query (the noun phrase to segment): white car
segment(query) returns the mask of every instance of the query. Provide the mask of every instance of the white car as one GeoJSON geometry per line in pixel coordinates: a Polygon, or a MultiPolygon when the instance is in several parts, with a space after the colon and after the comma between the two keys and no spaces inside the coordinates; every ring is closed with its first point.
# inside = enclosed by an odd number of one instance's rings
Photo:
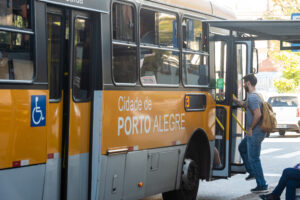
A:
{"type": "MultiPolygon", "coordinates": [[[[285,94],[283,95],[278,95],[269,97],[268,102],[272,107],[274,112],[276,113],[277,126],[275,130],[271,132],[279,132],[280,136],[284,136],[286,131],[295,132],[299,133],[300,119],[300,103],[298,95],[292,94],[285,94]]],[[[269,136],[270,132],[266,135],[269,136]]]]}

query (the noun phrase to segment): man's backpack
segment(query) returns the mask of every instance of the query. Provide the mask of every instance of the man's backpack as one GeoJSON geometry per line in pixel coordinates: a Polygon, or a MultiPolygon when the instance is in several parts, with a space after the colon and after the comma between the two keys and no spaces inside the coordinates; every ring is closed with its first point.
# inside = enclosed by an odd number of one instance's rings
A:
{"type": "Polygon", "coordinates": [[[276,114],[273,110],[271,105],[263,100],[263,99],[260,94],[254,93],[257,95],[258,95],[262,102],[262,109],[261,107],[262,115],[260,127],[264,132],[269,132],[273,131],[276,127],[277,123],[276,118],[276,114]]]}

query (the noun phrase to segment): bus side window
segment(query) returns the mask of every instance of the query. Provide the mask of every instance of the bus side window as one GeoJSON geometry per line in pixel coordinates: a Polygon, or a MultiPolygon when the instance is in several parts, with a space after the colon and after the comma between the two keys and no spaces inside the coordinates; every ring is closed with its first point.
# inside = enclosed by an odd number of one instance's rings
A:
{"type": "Polygon", "coordinates": [[[0,31],[0,38],[1,42],[0,51],[0,79],[5,80],[32,80],[34,72],[33,55],[33,51],[31,43],[32,39],[32,35],[10,32],[4,31],[0,31]]]}
{"type": "Polygon", "coordinates": [[[236,52],[237,74],[237,98],[240,100],[244,100],[246,97],[246,93],[244,90],[243,84],[243,80],[242,78],[246,75],[247,63],[247,45],[245,44],[236,44],[236,52]]]}
{"type": "Polygon", "coordinates": [[[211,51],[214,56],[212,57],[214,65],[215,69],[215,76],[216,82],[215,80],[216,94],[216,100],[219,101],[224,101],[226,97],[225,98],[226,86],[226,76],[227,72],[226,68],[227,64],[227,46],[226,42],[222,41],[214,41],[216,42],[212,42],[211,51]]]}
{"type": "Polygon", "coordinates": [[[75,31],[74,52],[73,75],[73,97],[77,100],[81,101],[85,101],[89,99],[91,95],[91,69],[90,60],[91,53],[90,55],[91,39],[91,23],[88,19],[76,18],[75,23],[75,31]]]}
{"type": "Polygon", "coordinates": [[[23,29],[30,29],[31,27],[30,12],[31,14],[31,1],[8,1],[0,0],[0,11],[1,15],[0,20],[0,26],[8,26],[15,31],[12,32],[8,31],[0,31],[0,80],[32,80],[34,75],[33,48],[33,33],[30,34],[22,33],[18,30],[23,29]]]}
{"type": "Polygon", "coordinates": [[[48,13],[47,21],[48,29],[48,70],[50,95],[50,99],[59,99],[61,96],[61,80],[60,75],[62,70],[61,61],[61,40],[63,32],[62,29],[62,20],[60,15],[48,13]]]}
{"type": "Polygon", "coordinates": [[[202,21],[194,19],[184,18],[182,22],[183,46],[183,72],[182,76],[183,78],[183,82],[185,86],[208,86],[209,82],[208,57],[208,55],[203,51],[204,47],[202,39],[203,30],[202,29],[202,21]]]}
{"type": "Polygon", "coordinates": [[[135,31],[135,14],[133,6],[125,4],[118,3],[114,3],[113,6],[112,19],[113,17],[113,57],[112,61],[113,73],[113,80],[117,83],[127,83],[131,84],[136,83],[137,79],[137,59],[136,61],[137,53],[135,31]]]}
{"type": "Polygon", "coordinates": [[[140,38],[142,45],[140,52],[140,69],[141,82],[144,86],[147,85],[175,85],[175,86],[179,84],[179,54],[177,40],[178,42],[177,27],[177,15],[170,13],[165,13],[147,9],[142,8],[140,14],[140,38]]]}

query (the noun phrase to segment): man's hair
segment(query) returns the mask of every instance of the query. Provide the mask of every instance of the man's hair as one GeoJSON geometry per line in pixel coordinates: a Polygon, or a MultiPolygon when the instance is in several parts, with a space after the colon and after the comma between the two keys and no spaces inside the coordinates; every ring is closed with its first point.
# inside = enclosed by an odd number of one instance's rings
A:
{"type": "Polygon", "coordinates": [[[252,86],[255,86],[257,83],[257,79],[254,74],[249,74],[243,77],[243,78],[245,82],[249,81],[252,86]]]}

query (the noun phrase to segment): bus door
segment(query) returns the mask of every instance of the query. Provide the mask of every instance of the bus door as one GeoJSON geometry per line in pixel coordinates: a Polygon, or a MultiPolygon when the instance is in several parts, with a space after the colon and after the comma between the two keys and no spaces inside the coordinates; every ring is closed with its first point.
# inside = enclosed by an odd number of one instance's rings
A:
{"type": "Polygon", "coordinates": [[[50,125],[52,130],[52,134],[49,139],[49,145],[54,147],[50,151],[58,148],[58,154],[61,155],[61,171],[56,172],[56,178],[50,177],[46,184],[52,185],[47,193],[52,193],[57,200],[56,196],[60,194],[62,199],[87,199],[88,197],[90,132],[91,122],[92,77],[93,56],[92,47],[92,18],[89,13],[55,7],[47,7],[47,14],[48,53],[48,60],[50,99],[50,106],[52,110],[53,126],[50,125]],[[53,184],[50,179],[56,183],[57,187],[53,189],[53,184]]]}
{"type": "Polygon", "coordinates": [[[243,77],[247,74],[252,72],[252,45],[252,41],[235,41],[233,44],[233,53],[232,51],[233,56],[232,65],[235,67],[229,68],[230,73],[234,75],[233,77],[229,79],[231,91],[229,95],[231,108],[231,118],[230,143],[231,148],[230,155],[231,173],[245,173],[246,171],[239,152],[238,147],[244,137],[245,131],[245,120],[246,110],[243,108],[233,104],[232,100],[233,96],[240,100],[246,100],[246,93],[243,86],[243,77]]]}
{"type": "Polygon", "coordinates": [[[241,108],[232,105],[232,99],[233,95],[240,99],[244,99],[245,95],[242,77],[251,71],[250,68],[251,65],[250,60],[252,49],[252,42],[243,42],[235,41],[233,37],[227,36],[213,36],[210,41],[210,60],[211,68],[214,68],[216,83],[216,100],[217,104],[216,109],[216,128],[215,147],[214,151],[215,161],[213,168],[213,176],[218,177],[230,177],[232,172],[240,172],[244,173],[245,169],[238,151],[238,147],[243,137],[243,131],[245,114],[241,108]]]}

